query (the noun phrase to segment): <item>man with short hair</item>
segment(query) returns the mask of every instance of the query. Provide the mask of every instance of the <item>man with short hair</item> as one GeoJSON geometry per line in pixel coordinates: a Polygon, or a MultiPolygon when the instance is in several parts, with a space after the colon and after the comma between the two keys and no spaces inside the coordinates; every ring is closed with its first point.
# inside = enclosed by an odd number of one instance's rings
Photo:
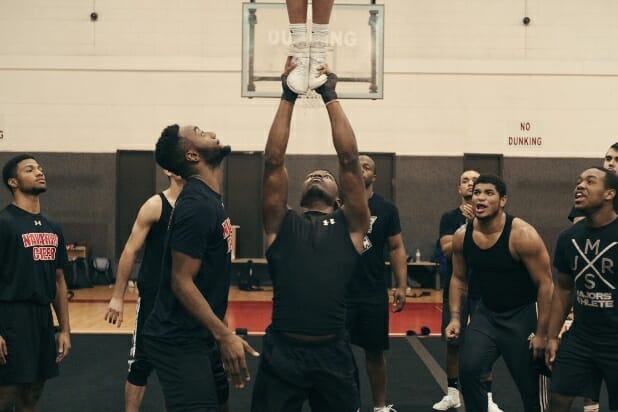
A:
{"type": "Polygon", "coordinates": [[[373,397],[374,412],[389,412],[394,410],[393,405],[386,405],[387,368],[385,352],[389,347],[389,299],[387,291],[387,276],[391,277],[391,272],[385,269],[385,249],[388,248],[389,261],[398,286],[393,290],[393,311],[398,312],[403,309],[406,299],[407,275],[407,256],[402,236],[398,210],[395,205],[374,192],[374,184],[377,176],[375,162],[370,156],[360,154],[359,158],[371,216],[370,227],[364,242],[364,250],[356,271],[351,280],[347,298],[346,327],[349,331],[351,342],[363,348],[365,354],[366,368],[373,397]]]}
{"type": "Polygon", "coordinates": [[[324,66],[328,81],[316,90],[323,97],[331,124],[332,136],[339,163],[339,176],[345,204],[339,208],[339,187],[333,175],[325,170],[316,170],[308,174],[303,182],[301,199],[302,215],[288,208],[288,176],[285,164],[285,154],[289,138],[292,114],[297,96],[287,85],[286,78],[294,66],[289,57],[282,78],[283,94],[270,130],[265,150],[262,205],[266,252],[274,290],[272,320],[264,338],[263,351],[255,381],[251,411],[256,412],[289,412],[300,411],[306,399],[314,411],[333,411],[356,412],[360,406],[357,369],[345,329],[346,289],[363,249],[363,240],[369,227],[369,213],[354,132],[337,98],[335,89],[337,77],[324,66]]]}
{"type": "MultiPolygon", "coordinates": [[[[618,174],[618,141],[609,147],[604,157],[603,166],[604,168],[612,171],[616,174],[618,174]]],[[[597,394],[592,397],[584,399],[584,412],[598,412],[599,408],[600,382],[596,391],[593,391],[597,394]]],[[[568,218],[571,222],[576,223],[581,220],[585,220],[585,215],[583,211],[573,206],[568,216],[568,218]]],[[[564,328],[567,332],[570,326],[569,323],[565,323],[564,328]]]]}
{"type": "Polygon", "coordinates": [[[0,410],[15,406],[16,411],[35,411],[46,381],[59,375],[58,363],[68,356],[71,348],[67,290],[63,269],[67,262],[65,241],[60,226],[42,214],[39,196],[47,190],[47,184],[43,169],[33,156],[24,154],[13,157],[5,164],[2,175],[3,181],[13,196],[13,202],[0,212],[0,410]],[[59,323],[59,331],[56,336],[50,306],[52,305],[59,323]]]}
{"type": "Polygon", "coordinates": [[[616,210],[618,205],[618,177],[613,169],[594,167],[580,173],[574,193],[574,208],[585,216],[585,221],[580,221],[561,233],[557,242],[554,263],[558,273],[552,300],[551,313],[548,331],[548,341],[545,358],[548,366],[553,368],[552,373],[550,407],[551,412],[569,411],[575,395],[598,400],[601,381],[605,381],[609,397],[609,406],[612,411],[618,409],[618,318],[616,292],[618,277],[615,270],[618,259],[618,222],[616,210]],[[575,314],[571,328],[559,339],[558,334],[573,304],[575,314]]]}
{"type": "MultiPolygon", "coordinates": [[[[477,170],[466,170],[460,176],[458,182],[458,192],[460,199],[460,205],[455,209],[444,213],[441,217],[439,239],[440,247],[446,259],[445,271],[446,275],[443,284],[442,336],[445,337],[445,330],[451,318],[449,303],[449,288],[452,271],[453,235],[458,229],[474,219],[474,213],[471,202],[474,184],[480,175],[477,170]]],[[[477,279],[468,272],[468,298],[463,304],[460,322],[461,330],[458,338],[447,340],[446,345],[447,394],[438,402],[433,405],[433,409],[441,411],[460,407],[461,401],[459,386],[459,354],[462,338],[468,323],[468,318],[473,316],[480,299],[480,292],[477,279]]],[[[492,380],[489,372],[487,385],[488,393],[488,412],[503,412],[493,400],[491,388],[492,380]]]]}
{"type": "MultiPolygon", "coordinates": [[[[618,141],[609,147],[604,157],[603,164],[604,168],[612,171],[616,174],[618,174],[618,141]]],[[[573,206],[568,216],[568,218],[571,222],[575,223],[586,218],[583,211],[578,209],[574,206],[573,206]]]]}
{"type": "Polygon", "coordinates": [[[227,307],[230,277],[232,242],[232,226],[221,201],[222,161],[231,151],[230,146],[223,146],[212,131],[202,131],[199,127],[171,125],[164,129],[156,145],[155,156],[160,166],[185,179],[186,183],[178,198],[170,220],[167,240],[163,258],[161,281],[154,307],[144,326],[143,339],[145,353],[157,372],[163,390],[167,411],[217,411],[226,408],[229,391],[226,375],[237,388],[244,387],[244,381],[250,378],[245,359],[245,351],[257,356],[257,352],[246,342],[229,330],[223,321],[227,307]]]}
{"type": "Polygon", "coordinates": [[[504,210],[507,200],[506,184],[498,177],[493,175],[480,175],[474,184],[472,202],[475,218],[456,232],[453,238],[453,269],[449,299],[451,320],[446,329],[447,339],[457,339],[461,332],[461,314],[468,290],[468,273],[473,273],[479,283],[481,300],[467,329],[461,350],[460,363],[460,375],[466,410],[472,412],[486,412],[488,408],[488,396],[487,377],[498,357],[502,356],[519,390],[525,412],[537,412],[542,408],[539,390],[539,369],[535,360],[542,358],[545,347],[552,289],[552,280],[548,253],[542,240],[534,228],[525,221],[507,214],[504,210]]]}
{"type": "Polygon", "coordinates": [[[104,319],[120,327],[123,321],[124,297],[138,252],[145,244],[144,252],[137,280],[139,295],[137,306],[137,315],[129,357],[129,370],[125,386],[125,412],[138,412],[142,402],[148,378],[152,370],[152,366],[144,352],[142,345],[142,330],[147,317],[152,310],[160,282],[161,264],[170,216],[176,201],[184,185],[182,178],[164,169],[165,174],[169,180],[169,187],[156,195],[149,198],[140,208],[128,239],[120,257],[114,289],[104,319]]]}

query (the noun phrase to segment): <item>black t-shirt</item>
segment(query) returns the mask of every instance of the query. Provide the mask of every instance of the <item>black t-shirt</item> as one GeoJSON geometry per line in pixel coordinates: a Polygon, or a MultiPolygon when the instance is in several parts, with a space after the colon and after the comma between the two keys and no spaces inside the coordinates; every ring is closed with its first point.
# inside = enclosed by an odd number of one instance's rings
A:
{"type": "Polygon", "coordinates": [[[615,343],[618,338],[618,307],[617,303],[618,271],[618,218],[608,225],[598,228],[589,227],[586,221],[581,221],[561,233],[558,239],[553,263],[557,270],[574,278],[575,288],[574,312],[575,316],[570,331],[581,333],[595,339],[607,338],[615,343]]]}
{"type": "MultiPolygon", "coordinates": [[[[572,222],[576,219],[575,218],[581,217],[585,217],[585,212],[584,214],[583,210],[577,209],[573,206],[571,209],[570,213],[569,211],[568,219],[572,222]]],[[[617,211],[618,213],[618,209],[614,209],[617,211]]]]}
{"type": "Polygon", "coordinates": [[[507,214],[505,224],[500,236],[494,245],[486,249],[481,249],[473,240],[473,222],[468,223],[464,240],[463,251],[463,256],[469,269],[473,272],[478,281],[481,294],[481,300],[488,309],[495,312],[504,312],[535,302],[537,297],[537,288],[532,279],[529,272],[523,262],[515,259],[511,254],[509,247],[509,241],[514,217],[507,214]]]}
{"type": "Polygon", "coordinates": [[[229,219],[225,212],[220,195],[212,190],[203,181],[190,177],[177,200],[176,206],[171,216],[161,275],[161,282],[154,308],[146,322],[143,333],[148,336],[165,337],[198,337],[212,338],[211,334],[191,313],[187,311],[171,290],[171,250],[179,252],[202,261],[199,272],[194,279],[194,283],[208,302],[213,311],[220,319],[224,317],[227,307],[230,280],[232,227],[229,219]]]}
{"type": "Polygon", "coordinates": [[[165,241],[170,218],[173,208],[163,193],[159,193],[162,203],[162,208],[159,220],[152,225],[146,238],[145,242],[144,253],[138,277],[138,286],[141,298],[148,297],[156,295],[160,282],[161,275],[162,259],[164,252],[165,241]]]}
{"type": "Polygon", "coordinates": [[[56,270],[64,268],[67,262],[67,253],[64,239],[60,226],[41,214],[32,214],[12,204],[0,211],[0,300],[5,302],[26,301],[43,305],[47,305],[54,301],[56,294],[56,270]]]}
{"type": "Polygon", "coordinates": [[[583,211],[579,210],[574,207],[572,207],[569,213],[568,218],[572,223],[577,217],[585,217],[585,213],[584,215],[583,211]]]}
{"type": "Polygon", "coordinates": [[[360,256],[352,243],[343,211],[340,209],[329,215],[316,212],[308,212],[301,216],[296,212],[289,209],[282,223],[275,240],[266,253],[269,266],[269,271],[273,284],[273,299],[272,328],[277,331],[319,336],[341,333],[345,328],[346,290],[360,256]]]}
{"type": "MultiPolygon", "coordinates": [[[[439,236],[440,240],[443,236],[452,235],[462,226],[468,221],[459,208],[459,207],[443,214],[440,221],[439,236]]],[[[468,270],[468,296],[472,299],[480,299],[480,291],[477,279],[472,274],[469,267],[468,270]]],[[[448,289],[452,275],[452,260],[445,257],[446,264],[446,268],[439,270],[445,275],[441,282],[443,282],[442,286],[446,294],[448,294],[448,289]]]]}
{"type": "Polygon", "coordinates": [[[396,206],[377,194],[373,194],[368,203],[371,214],[370,227],[364,242],[364,250],[355,273],[350,282],[348,299],[352,301],[377,302],[384,300],[387,284],[387,278],[390,274],[385,265],[387,253],[388,238],[401,233],[399,214],[396,206]]]}

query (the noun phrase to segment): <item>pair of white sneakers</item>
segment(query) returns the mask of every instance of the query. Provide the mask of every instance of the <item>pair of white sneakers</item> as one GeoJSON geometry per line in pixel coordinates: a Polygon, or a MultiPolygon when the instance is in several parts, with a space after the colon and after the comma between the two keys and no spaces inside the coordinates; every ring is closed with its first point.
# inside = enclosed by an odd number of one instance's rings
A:
{"type": "MultiPolygon", "coordinates": [[[[447,389],[447,394],[438,402],[433,405],[433,409],[440,411],[445,411],[452,408],[459,408],[461,405],[460,394],[458,389],[449,387],[447,389]]],[[[491,393],[488,393],[488,412],[503,412],[495,402],[493,401],[491,393]]]]}
{"type": "Polygon", "coordinates": [[[308,90],[314,90],[324,84],[327,80],[327,76],[319,71],[326,62],[326,43],[317,41],[311,42],[299,42],[291,45],[289,54],[293,57],[292,61],[296,66],[289,74],[287,80],[288,87],[294,92],[298,94],[306,94],[308,90]]]}

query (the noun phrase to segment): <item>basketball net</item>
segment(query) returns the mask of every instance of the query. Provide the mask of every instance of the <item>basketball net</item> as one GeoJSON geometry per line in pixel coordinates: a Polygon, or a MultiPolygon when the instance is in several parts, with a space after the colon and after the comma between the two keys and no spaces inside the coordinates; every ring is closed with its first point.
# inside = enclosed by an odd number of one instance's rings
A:
{"type": "Polygon", "coordinates": [[[309,89],[306,94],[302,94],[298,95],[298,99],[300,107],[312,109],[318,108],[324,105],[321,97],[316,91],[309,89]]]}

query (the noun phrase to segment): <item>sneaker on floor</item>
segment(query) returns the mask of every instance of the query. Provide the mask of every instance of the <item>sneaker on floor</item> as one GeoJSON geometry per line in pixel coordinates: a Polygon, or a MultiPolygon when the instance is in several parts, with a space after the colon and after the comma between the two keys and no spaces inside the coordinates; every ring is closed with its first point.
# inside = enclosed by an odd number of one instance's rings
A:
{"type": "Polygon", "coordinates": [[[433,405],[433,409],[440,411],[445,411],[451,408],[457,408],[461,406],[460,397],[459,391],[457,389],[449,387],[446,395],[438,402],[433,405]]]}
{"type": "Polygon", "coordinates": [[[493,400],[489,399],[488,402],[488,412],[504,412],[503,410],[499,408],[499,407],[493,400]]]}
{"type": "Polygon", "coordinates": [[[493,396],[491,392],[488,392],[487,397],[488,395],[488,412],[504,412],[503,410],[499,408],[499,407],[493,400],[493,396]]]}
{"type": "Polygon", "coordinates": [[[397,410],[393,407],[394,405],[392,404],[390,405],[389,405],[381,407],[374,407],[373,410],[375,412],[397,412],[397,410]]]}
{"type": "Polygon", "coordinates": [[[310,62],[309,54],[310,50],[309,45],[305,42],[300,42],[290,46],[290,56],[292,56],[292,62],[297,66],[288,74],[287,83],[288,87],[294,92],[298,94],[305,94],[308,89],[309,66],[310,62]]]}
{"type": "Polygon", "coordinates": [[[314,90],[322,85],[327,81],[327,76],[318,70],[326,63],[326,43],[315,41],[311,43],[310,54],[310,65],[308,79],[308,88],[314,90]]]}

